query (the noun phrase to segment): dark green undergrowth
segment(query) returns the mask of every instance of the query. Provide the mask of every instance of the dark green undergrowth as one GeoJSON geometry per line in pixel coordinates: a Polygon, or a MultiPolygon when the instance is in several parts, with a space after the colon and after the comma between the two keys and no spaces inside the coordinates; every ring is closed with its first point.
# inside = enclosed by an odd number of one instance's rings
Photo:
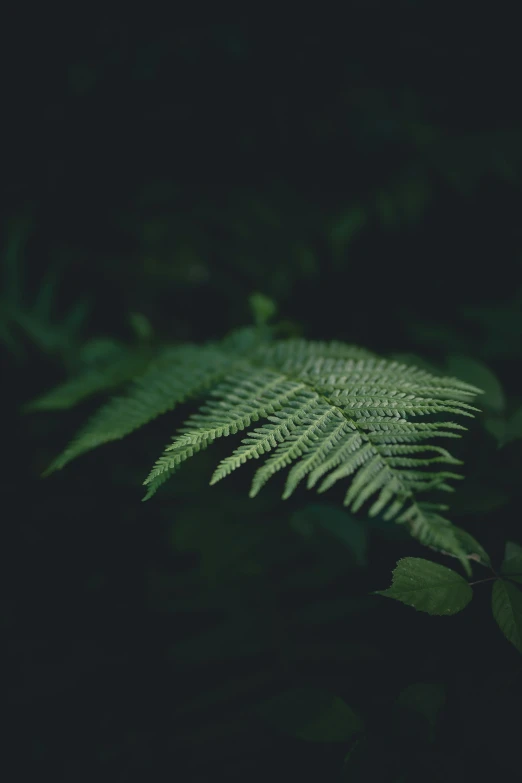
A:
{"type": "Polygon", "coordinates": [[[522,442],[520,216],[521,123],[517,107],[518,27],[505,19],[498,33],[491,13],[446,17],[413,4],[355,3],[348,24],[303,23],[302,33],[256,22],[164,24],[143,12],[76,18],[13,18],[4,46],[11,76],[4,95],[8,155],[2,177],[0,328],[4,461],[2,480],[5,565],[0,617],[5,641],[9,731],[4,765],[28,781],[50,769],[56,781],[279,780],[405,782],[516,779],[520,769],[517,706],[522,695],[522,534],[520,529],[522,442]]]}

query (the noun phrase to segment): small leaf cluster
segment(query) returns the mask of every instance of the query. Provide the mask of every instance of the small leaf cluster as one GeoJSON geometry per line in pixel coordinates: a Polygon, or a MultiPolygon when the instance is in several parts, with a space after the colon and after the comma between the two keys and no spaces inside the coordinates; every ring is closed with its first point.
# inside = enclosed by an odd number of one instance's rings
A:
{"type": "Polygon", "coordinates": [[[472,586],[481,582],[493,581],[491,604],[493,616],[504,636],[522,653],[522,592],[515,583],[522,583],[522,547],[509,542],[499,573],[478,582],[469,583],[459,574],[449,568],[421,558],[408,557],[399,560],[392,576],[392,585],[387,589],[375,593],[394,599],[423,612],[433,615],[453,615],[463,610],[473,598],[472,586]]]}

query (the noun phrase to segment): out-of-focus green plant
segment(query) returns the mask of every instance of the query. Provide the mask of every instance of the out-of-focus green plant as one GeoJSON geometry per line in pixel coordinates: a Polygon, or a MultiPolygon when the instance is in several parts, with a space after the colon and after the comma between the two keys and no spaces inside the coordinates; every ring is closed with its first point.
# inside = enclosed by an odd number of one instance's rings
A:
{"type": "Polygon", "coordinates": [[[22,360],[25,354],[24,339],[29,341],[45,354],[57,356],[67,365],[74,364],[89,309],[88,303],[84,301],[74,304],[66,315],[59,320],[53,312],[56,307],[56,300],[61,278],[60,264],[50,266],[40,283],[37,295],[32,303],[28,303],[28,284],[26,266],[24,259],[25,248],[31,232],[31,220],[27,217],[21,217],[12,221],[8,227],[6,242],[1,262],[2,276],[2,292],[0,300],[0,339],[6,347],[18,360],[22,360]]]}

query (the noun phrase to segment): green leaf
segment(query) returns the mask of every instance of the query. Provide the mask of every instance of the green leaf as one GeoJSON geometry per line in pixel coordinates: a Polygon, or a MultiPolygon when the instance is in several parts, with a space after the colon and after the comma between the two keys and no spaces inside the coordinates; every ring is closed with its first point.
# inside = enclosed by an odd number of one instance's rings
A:
{"type": "Polygon", "coordinates": [[[131,312],[129,315],[129,322],[132,329],[137,338],[144,341],[150,340],[153,336],[153,329],[151,324],[147,317],[143,313],[131,312]]]}
{"type": "Polygon", "coordinates": [[[249,298],[250,308],[254,318],[255,323],[259,326],[262,326],[271,320],[277,312],[277,305],[273,300],[261,293],[255,292],[249,298]]]}
{"type": "Polygon", "coordinates": [[[512,541],[507,541],[505,547],[504,559],[507,560],[519,555],[522,556],[522,545],[512,541]]]}
{"type": "Polygon", "coordinates": [[[351,206],[342,214],[335,218],[329,228],[329,238],[334,256],[337,261],[341,259],[345,250],[353,239],[365,226],[368,221],[368,215],[362,207],[355,206],[351,206]]]}
{"type": "Polygon", "coordinates": [[[488,485],[487,478],[474,477],[465,481],[452,501],[451,506],[452,514],[460,516],[487,514],[498,509],[507,503],[509,499],[508,495],[503,491],[497,487],[488,485]]]}
{"type": "Polygon", "coordinates": [[[316,742],[346,742],[363,727],[360,718],[341,698],[321,689],[303,687],[286,691],[262,703],[257,710],[260,716],[281,732],[304,740],[316,742]]]}
{"type": "Polygon", "coordinates": [[[140,351],[133,351],[124,346],[120,346],[114,343],[111,348],[110,341],[94,341],[87,346],[82,358],[82,367],[79,373],[71,377],[41,396],[28,402],[24,407],[24,411],[31,412],[57,410],[66,410],[72,408],[81,402],[97,394],[111,390],[131,380],[138,374],[144,371],[150,362],[151,357],[140,351]]]}
{"type": "Polygon", "coordinates": [[[511,580],[522,583],[522,554],[519,554],[504,560],[501,567],[500,572],[503,576],[511,580]]]}
{"type": "Polygon", "coordinates": [[[453,525],[453,531],[457,540],[468,554],[470,560],[481,563],[491,568],[491,561],[489,555],[478,541],[466,531],[459,527],[453,525]]]}
{"type": "Polygon", "coordinates": [[[318,529],[322,529],[342,542],[351,553],[356,564],[361,567],[365,567],[367,560],[367,554],[368,536],[367,527],[350,513],[329,505],[311,504],[305,508],[295,513],[291,519],[290,525],[304,536],[309,537],[318,529]]]}
{"type": "Polygon", "coordinates": [[[175,551],[185,553],[192,552],[198,555],[200,580],[215,582],[227,582],[247,573],[251,575],[258,570],[258,551],[275,531],[267,525],[259,525],[255,517],[246,518],[245,506],[249,499],[239,497],[233,501],[229,500],[226,507],[193,501],[191,506],[179,510],[169,532],[169,540],[175,551]]]}
{"type": "Polygon", "coordinates": [[[391,587],[383,591],[374,591],[378,594],[397,600],[418,610],[434,615],[450,615],[461,611],[470,601],[474,593],[464,578],[451,569],[421,558],[404,558],[398,561],[397,566],[394,570],[391,587]]]}
{"type": "Polygon", "coordinates": [[[446,696],[445,686],[438,683],[425,683],[421,682],[412,684],[403,689],[399,695],[396,702],[396,706],[413,711],[423,716],[432,723],[436,720],[438,714],[442,708],[445,702],[446,696]]]}
{"type": "Polygon", "coordinates": [[[499,579],[493,584],[492,601],[492,607],[493,615],[502,632],[509,641],[522,653],[522,593],[515,585],[510,582],[499,579]]]}
{"type": "Polygon", "coordinates": [[[399,695],[394,706],[394,721],[393,730],[408,737],[411,741],[412,737],[425,738],[431,741],[435,740],[435,726],[440,712],[444,705],[446,698],[446,690],[444,685],[437,683],[425,683],[421,682],[408,685],[399,695]]]}
{"type": "Polygon", "coordinates": [[[505,406],[505,399],[502,387],[498,379],[492,371],[484,363],[466,356],[453,355],[448,358],[446,368],[448,374],[452,375],[483,390],[484,393],[480,400],[481,406],[495,412],[499,413],[503,411],[505,406]]]}
{"type": "Polygon", "coordinates": [[[506,425],[506,431],[503,444],[522,438],[522,406],[510,417],[506,425]]]}
{"type": "Polygon", "coordinates": [[[497,442],[500,446],[505,443],[507,435],[507,421],[502,416],[494,415],[488,415],[483,419],[484,427],[486,430],[497,442]]]}

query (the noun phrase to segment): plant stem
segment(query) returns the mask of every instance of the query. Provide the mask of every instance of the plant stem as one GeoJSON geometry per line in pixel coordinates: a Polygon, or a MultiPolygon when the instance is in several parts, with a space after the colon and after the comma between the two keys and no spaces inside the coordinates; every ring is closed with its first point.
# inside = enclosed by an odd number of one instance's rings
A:
{"type": "Polygon", "coordinates": [[[471,586],[481,583],[491,581],[498,579],[497,575],[479,580],[472,582],[467,583],[471,586]]]}

